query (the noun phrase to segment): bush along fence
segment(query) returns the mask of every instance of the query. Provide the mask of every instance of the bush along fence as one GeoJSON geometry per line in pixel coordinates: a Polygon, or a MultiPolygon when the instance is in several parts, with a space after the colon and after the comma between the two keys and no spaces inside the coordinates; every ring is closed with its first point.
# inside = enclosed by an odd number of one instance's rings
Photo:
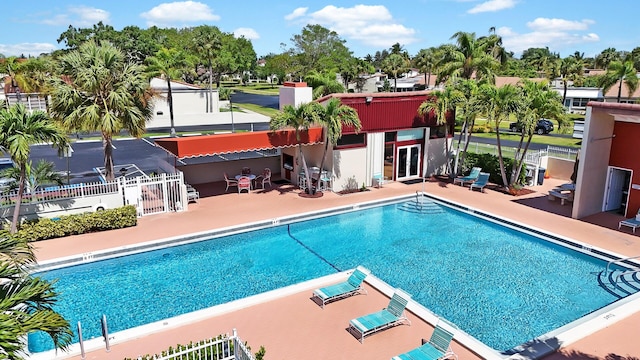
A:
{"type": "Polygon", "coordinates": [[[72,215],[68,215],[53,219],[43,218],[32,220],[28,220],[19,225],[19,229],[16,234],[11,234],[6,230],[0,230],[0,238],[18,238],[27,241],[36,241],[86,233],[130,227],[137,225],[137,214],[136,209],[133,205],[128,205],[123,207],[114,209],[109,209],[92,213],[87,213],[72,215]]]}

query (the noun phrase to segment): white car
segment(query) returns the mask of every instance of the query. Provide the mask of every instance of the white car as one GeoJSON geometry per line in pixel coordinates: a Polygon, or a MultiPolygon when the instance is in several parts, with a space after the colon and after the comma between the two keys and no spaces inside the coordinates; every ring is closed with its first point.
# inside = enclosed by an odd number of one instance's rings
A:
{"type": "Polygon", "coordinates": [[[2,173],[7,169],[15,166],[11,158],[5,157],[2,158],[0,158],[0,191],[2,191],[6,189],[14,180],[15,179],[4,177],[2,177],[2,173]]]}

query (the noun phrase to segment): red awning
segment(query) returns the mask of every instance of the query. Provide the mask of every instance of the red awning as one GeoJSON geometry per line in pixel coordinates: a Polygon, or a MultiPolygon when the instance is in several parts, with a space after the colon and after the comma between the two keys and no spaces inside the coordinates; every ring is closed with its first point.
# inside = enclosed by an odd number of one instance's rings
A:
{"type": "MultiPolygon", "coordinates": [[[[238,133],[194,136],[156,139],[155,143],[174,155],[179,159],[235,153],[264,150],[296,146],[298,144],[294,130],[283,130],[281,131],[262,131],[238,133]]],[[[322,128],[312,128],[307,131],[300,132],[301,141],[303,145],[310,145],[323,143],[322,128]]]]}

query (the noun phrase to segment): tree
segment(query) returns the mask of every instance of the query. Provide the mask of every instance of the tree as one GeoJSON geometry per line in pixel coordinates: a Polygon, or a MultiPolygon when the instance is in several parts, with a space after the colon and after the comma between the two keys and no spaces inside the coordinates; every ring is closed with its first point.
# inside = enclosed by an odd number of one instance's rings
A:
{"type": "Polygon", "coordinates": [[[303,75],[312,70],[320,72],[327,70],[337,70],[340,64],[346,61],[351,57],[351,53],[345,45],[346,40],[342,39],[336,32],[317,24],[313,25],[308,25],[303,28],[301,34],[294,35],[291,39],[294,46],[293,54],[299,57],[303,75]]]}
{"type": "MultiPolygon", "coordinates": [[[[26,169],[26,178],[30,189],[35,190],[42,185],[57,185],[59,186],[64,184],[62,177],[59,173],[55,171],[55,165],[51,162],[42,159],[37,162],[35,167],[33,166],[31,160],[28,161],[26,169]]],[[[20,179],[20,168],[12,167],[5,170],[0,176],[8,178],[14,179],[14,183],[10,184],[10,189],[13,190],[17,189],[20,179]]]]}
{"type": "Polygon", "coordinates": [[[32,276],[29,269],[35,264],[35,256],[31,247],[26,241],[14,237],[0,239],[0,323],[2,330],[0,334],[0,357],[10,359],[21,359],[26,345],[25,340],[30,332],[42,331],[50,335],[56,349],[66,350],[72,339],[72,332],[69,323],[60,314],[53,310],[58,295],[55,290],[52,283],[41,278],[32,276]]]}
{"type": "Polygon", "coordinates": [[[583,63],[573,56],[569,56],[562,59],[560,63],[559,70],[561,78],[562,76],[563,88],[563,92],[562,103],[563,105],[566,98],[568,83],[570,81],[574,82],[579,80],[582,76],[583,72],[583,63]]]}
{"type": "Polygon", "coordinates": [[[603,69],[608,69],[610,64],[615,61],[620,61],[622,60],[618,52],[615,48],[608,48],[603,50],[600,54],[596,56],[595,63],[596,67],[603,69]]]}
{"type": "Polygon", "coordinates": [[[415,65],[424,73],[425,81],[425,89],[429,89],[431,75],[435,67],[437,59],[436,56],[436,48],[432,47],[426,49],[421,49],[413,60],[415,65]]]}
{"type": "Polygon", "coordinates": [[[320,115],[323,111],[320,104],[313,102],[300,104],[297,108],[290,105],[285,105],[283,109],[272,116],[270,122],[270,130],[280,130],[288,128],[293,128],[295,132],[299,153],[304,171],[305,175],[305,180],[308,185],[305,191],[310,194],[312,191],[312,184],[309,171],[302,148],[301,133],[308,131],[309,127],[320,122],[320,115]]]}
{"type": "Polygon", "coordinates": [[[162,48],[153,56],[146,59],[147,65],[147,73],[153,77],[160,76],[164,78],[167,84],[168,89],[167,100],[169,106],[170,118],[170,136],[175,138],[176,134],[174,119],[173,102],[171,83],[172,79],[181,79],[186,71],[187,72],[190,65],[184,52],[174,48],[169,49],[165,48],[162,48]]]}
{"type": "Polygon", "coordinates": [[[545,71],[549,62],[559,58],[558,54],[550,52],[549,47],[543,48],[531,48],[524,50],[520,58],[523,61],[530,66],[532,66],[539,72],[545,71]]]}
{"type": "Polygon", "coordinates": [[[547,83],[543,82],[536,82],[523,79],[521,86],[522,92],[521,103],[516,114],[517,118],[522,130],[521,131],[519,143],[514,153],[514,158],[509,181],[509,186],[511,189],[518,180],[518,177],[522,170],[526,153],[533,137],[538,119],[543,118],[554,118],[558,119],[564,116],[563,100],[561,101],[560,96],[555,90],[551,89],[547,83]],[[526,137],[526,142],[523,149],[523,142],[526,137]]]}
{"type": "Polygon", "coordinates": [[[509,183],[506,175],[505,166],[500,139],[500,124],[503,120],[507,120],[511,114],[516,113],[522,104],[520,93],[520,89],[510,84],[497,88],[493,85],[489,84],[484,84],[479,87],[478,98],[482,106],[482,110],[487,117],[487,120],[495,126],[494,130],[496,134],[496,140],[498,151],[498,155],[503,186],[507,187],[509,183]]]}
{"type": "Polygon", "coordinates": [[[398,74],[407,71],[408,67],[409,61],[400,55],[398,54],[390,54],[383,62],[383,70],[388,74],[393,75],[394,79],[394,92],[397,92],[397,78],[398,74]]]}
{"type": "Polygon", "coordinates": [[[463,99],[463,94],[452,86],[445,86],[444,91],[436,90],[419,106],[418,113],[423,116],[427,116],[432,112],[435,116],[437,125],[444,126],[445,130],[444,150],[446,155],[446,170],[447,174],[451,174],[450,161],[449,162],[450,146],[448,131],[449,126],[447,122],[447,115],[452,114],[455,112],[457,106],[460,105],[463,99]]]}
{"type": "Polygon", "coordinates": [[[221,47],[221,39],[222,35],[220,31],[217,27],[203,25],[193,29],[191,48],[198,57],[207,65],[208,73],[208,85],[207,112],[213,112],[213,63],[221,47]]]}
{"type": "Polygon", "coordinates": [[[475,33],[457,32],[450,38],[456,40],[456,46],[448,48],[439,64],[438,84],[451,77],[460,77],[465,79],[469,79],[473,76],[480,81],[484,80],[494,84],[495,80],[495,71],[498,67],[499,63],[493,55],[496,51],[495,47],[496,43],[494,38],[487,37],[476,39],[475,33]]]}
{"type": "Polygon", "coordinates": [[[338,82],[334,73],[329,72],[325,72],[319,73],[315,70],[311,70],[305,77],[305,81],[313,88],[313,100],[321,97],[327,95],[334,93],[341,93],[345,91],[344,86],[338,82]]]}
{"type": "Polygon", "coordinates": [[[46,108],[48,113],[48,104],[50,91],[51,89],[49,80],[55,70],[55,63],[49,56],[42,56],[38,58],[32,58],[20,64],[19,63],[20,82],[20,86],[25,93],[38,93],[44,99],[46,108]]]}
{"type": "Polygon", "coordinates": [[[617,102],[620,102],[621,97],[621,93],[623,82],[627,89],[629,97],[634,93],[638,86],[638,81],[637,72],[635,69],[632,61],[621,62],[619,61],[612,61],[607,68],[607,72],[601,78],[598,85],[603,88],[603,92],[605,93],[617,83],[618,87],[617,102]]]}
{"type": "Polygon", "coordinates": [[[152,116],[154,94],[144,73],[144,68],[140,65],[126,62],[123,53],[107,42],[98,45],[92,40],[60,58],[61,73],[69,78],[69,83],[60,78],[53,79],[51,113],[53,118],[59,121],[67,131],[99,131],[103,139],[105,176],[108,181],[114,180],[113,148],[112,144],[113,136],[125,130],[131,135],[138,138],[144,134],[147,122],[152,116]]]}
{"type": "Polygon", "coordinates": [[[461,96],[459,104],[457,108],[457,112],[464,120],[461,133],[458,140],[456,151],[456,159],[454,167],[454,174],[458,176],[458,164],[463,163],[471,138],[472,131],[474,127],[476,118],[478,114],[482,109],[481,105],[478,100],[478,85],[477,81],[468,79],[462,79],[461,81],[457,81],[454,86],[461,96]],[[460,145],[462,140],[464,140],[464,146],[461,155],[460,150],[460,145]]]}
{"type": "MultiPolygon", "coordinates": [[[[361,128],[361,123],[356,110],[353,108],[342,104],[340,100],[336,98],[332,98],[325,104],[323,104],[322,111],[319,117],[319,123],[323,128],[325,136],[325,146],[320,166],[321,172],[324,166],[328,152],[329,146],[336,146],[338,141],[342,136],[342,131],[343,127],[352,127],[357,132],[359,132],[361,128]]],[[[320,172],[316,181],[317,184],[322,173],[320,172]]]]}
{"type": "Polygon", "coordinates": [[[67,146],[68,142],[66,135],[56,126],[44,112],[36,111],[29,113],[25,108],[23,104],[17,104],[7,109],[0,109],[0,150],[10,155],[20,172],[18,186],[18,192],[15,204],[13,216],[10,229],[11,233],[15,233],[20,215],[20,209],[27,179],[27,169],[30,152],[30,146],[37,143],[49,143],[60,152],[67,146]]]}

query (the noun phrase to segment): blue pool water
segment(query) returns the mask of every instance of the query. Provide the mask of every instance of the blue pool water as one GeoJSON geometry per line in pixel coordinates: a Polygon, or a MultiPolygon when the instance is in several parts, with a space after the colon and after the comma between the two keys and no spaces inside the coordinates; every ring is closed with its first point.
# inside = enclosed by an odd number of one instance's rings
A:
{"type": "MultiPolygon", "coordinates": [[[[60,294],[57,309],[74,325],[81,320],[85,339],[101,336],[99,319],[106,313],[111,333],[286,286],[363,265],[392,286],[404,289],[419,303],[456,324],[463,330],[495,349],[506,350],[568,323],[618,299],[598,286],[596,275],[606,264],[600,260],[443,206],[440,213],[426,214],[403,211],[400,203],[296,223],[185,245],[50,271],[39,275],[49,279],[59,279],[56,288],[60,294]]],[[[32,334],[29,339],[29,351],[38,352],[53,348],[50,342],[43,334],[32,334]]]]}

